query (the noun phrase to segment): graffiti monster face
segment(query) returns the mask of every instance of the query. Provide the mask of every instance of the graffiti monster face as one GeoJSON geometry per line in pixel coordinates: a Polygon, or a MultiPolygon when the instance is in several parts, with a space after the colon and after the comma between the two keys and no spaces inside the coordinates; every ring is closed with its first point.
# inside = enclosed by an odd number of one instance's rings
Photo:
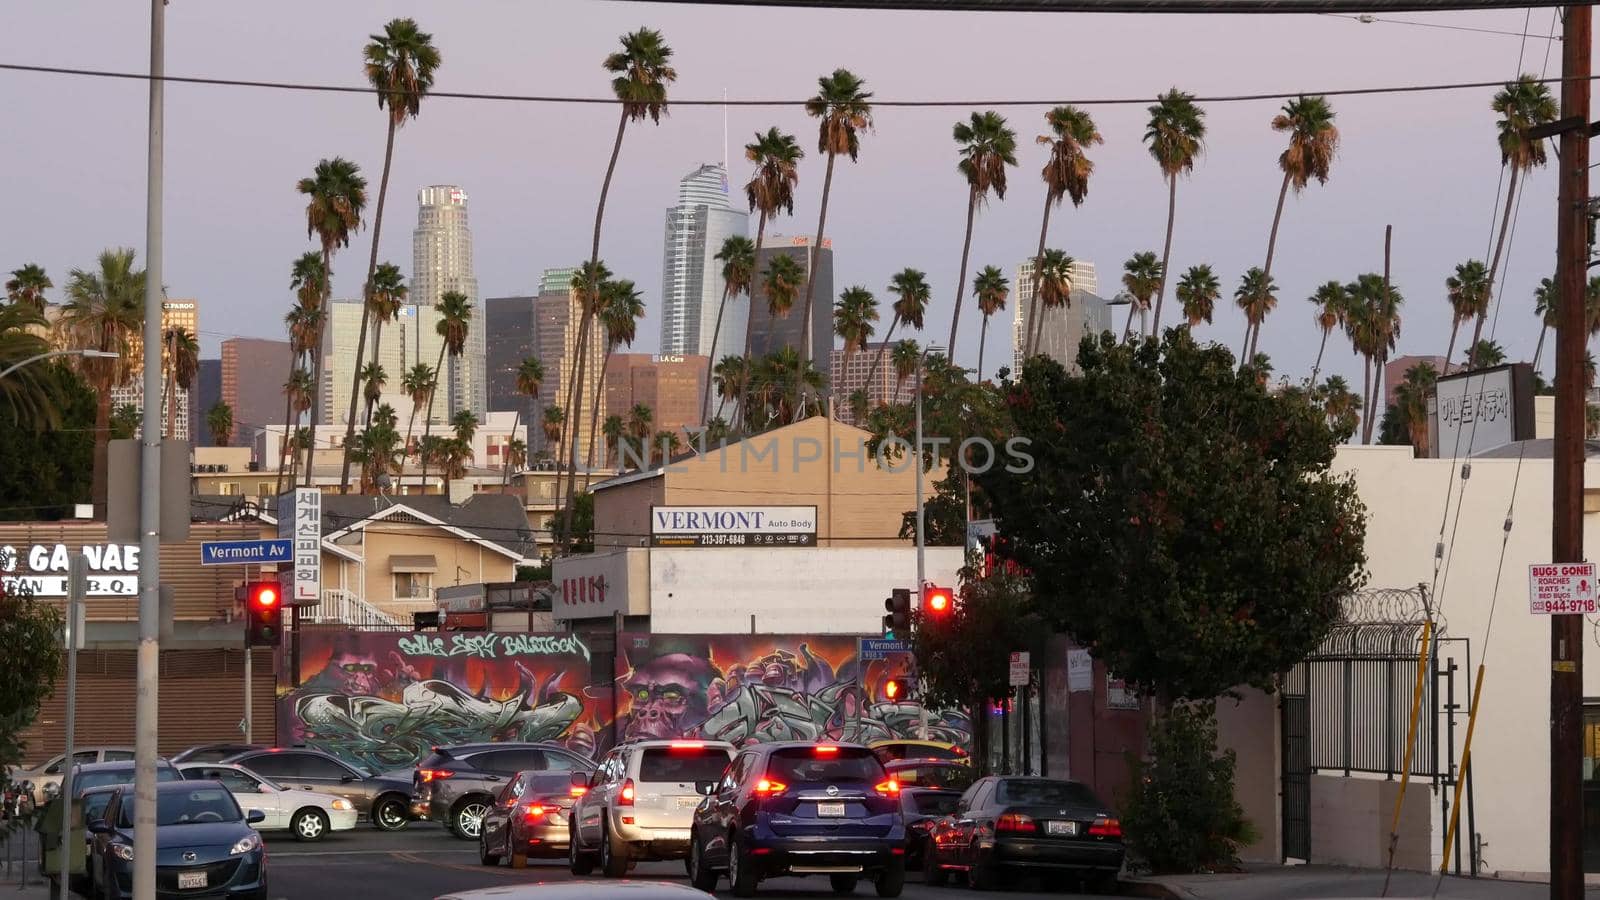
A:
{"type": "Polygon", "coordinates": [[[376,663],[367,657],[349,653],[339,653],[332,658],[325,670],[334,673],[342,689],[347,693],[354,695],[366,695],[379,693],[381,683],[376,663]]]}
{"type": "Polygon", "coordinates": [[[707,689],[717,674],[709,659],[685,654],[668,654],[656,658],[637,668],[628,676],[623,685],[631,697],[632,704],[624,740],[676,738],[683,736],[706,718],[708,711],[707,689]]]}

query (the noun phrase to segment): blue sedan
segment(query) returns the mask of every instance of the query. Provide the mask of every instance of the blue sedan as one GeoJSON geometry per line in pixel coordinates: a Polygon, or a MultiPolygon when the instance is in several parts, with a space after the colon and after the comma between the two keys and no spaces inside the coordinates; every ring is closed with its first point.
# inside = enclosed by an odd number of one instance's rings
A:
{"type": "MultiPolygon", "coordinates": [[[[242,811],[227,788],[214,781],[184,781],[157,785],[157,832],[156,885],[158,898],[229,898],[233,900],[266,900],[267,890],[265,850],[259,835],[251,826],[265,817],[259,810],[242,811]]],[[[137,849],[134,844],[134,792],[132,786],[123,786],[107,805],[103,818],[89,824],[95,837],[93,850],[94,882],[101,900],[123,900],[132,896],[132,878],[137,849]]]]}

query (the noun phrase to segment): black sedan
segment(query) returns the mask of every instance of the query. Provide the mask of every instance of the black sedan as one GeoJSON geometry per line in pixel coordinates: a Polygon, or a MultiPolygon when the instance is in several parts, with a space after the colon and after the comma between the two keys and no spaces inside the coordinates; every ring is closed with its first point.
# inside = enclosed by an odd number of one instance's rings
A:
{"type": "Polygon", "coordinates": [[[962,795],[959,791],[933,788],[901,787],[901,804],[907,835],[906,868],[919,870],[924,864],[931,831],[940,820],[953,813],[962,795]]]}
{"type": "Polygon", "coordinates": [[[978,781],[962,796],[953,813],[938,822],[932,830],[925,866],[926,880],[929,885],[945,885],[952,872],[964,873],[973,889],[984,890],[998,886],[1008,875],[1025,872],[1044,875],[1051,882],[1082,878],[1095,892],[1114,893],[1125,853],[1120,822],[1089,788],[1077,782],[1039,778],[991,776],[978,781]]]}
{"type": "MultiPolygon", "coordinates": [[[[265,818],[259,810],[242,811],[224,785],[210,781],[181,781],[157,785],[156,824],[156,889],[158,898],[201,896],[234,900],[267,900],[266,856],[261,838],[251,825],[265,818]]],[[[141,850],[134,845],[134,794],[131,786],[123,786],[108,803],[103,818],[89,824],[95,837],[92,863],[100,900],[131,899],[134,861],[141,850]]]]}

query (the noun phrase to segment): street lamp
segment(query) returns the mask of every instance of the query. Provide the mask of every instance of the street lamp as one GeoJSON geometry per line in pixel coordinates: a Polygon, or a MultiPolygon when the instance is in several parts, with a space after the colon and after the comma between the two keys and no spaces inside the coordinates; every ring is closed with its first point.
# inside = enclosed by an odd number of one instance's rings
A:
{"type": "Polygon", "coordinates": [[[105,351],[93,349],[70,349],[53,351],[37,355],[21,360],[0,372],[0,379],[8,376],[19,369],[32,363],[55,357],[74,355],[90,358],[119,358],[119,353],[112,351],[105,351]]]}

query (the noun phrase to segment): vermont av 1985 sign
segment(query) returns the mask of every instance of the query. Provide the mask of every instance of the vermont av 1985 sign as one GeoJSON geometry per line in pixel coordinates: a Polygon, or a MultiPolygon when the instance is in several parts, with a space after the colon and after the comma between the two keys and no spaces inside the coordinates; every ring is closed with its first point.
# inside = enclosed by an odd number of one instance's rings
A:
{"type": "MultiPolygon", "coordinates": [[[[0,578],[8,590],[40,597],[66,597],[70,551],[66,544],[56,543],[16,547],[8,545],[0,548],[0,578]]],[[[139,548],[135,545],[105,544],[81,546],[89,568],[87,596],[92,597],[131,597],[137,595],[139,548]]]]}

